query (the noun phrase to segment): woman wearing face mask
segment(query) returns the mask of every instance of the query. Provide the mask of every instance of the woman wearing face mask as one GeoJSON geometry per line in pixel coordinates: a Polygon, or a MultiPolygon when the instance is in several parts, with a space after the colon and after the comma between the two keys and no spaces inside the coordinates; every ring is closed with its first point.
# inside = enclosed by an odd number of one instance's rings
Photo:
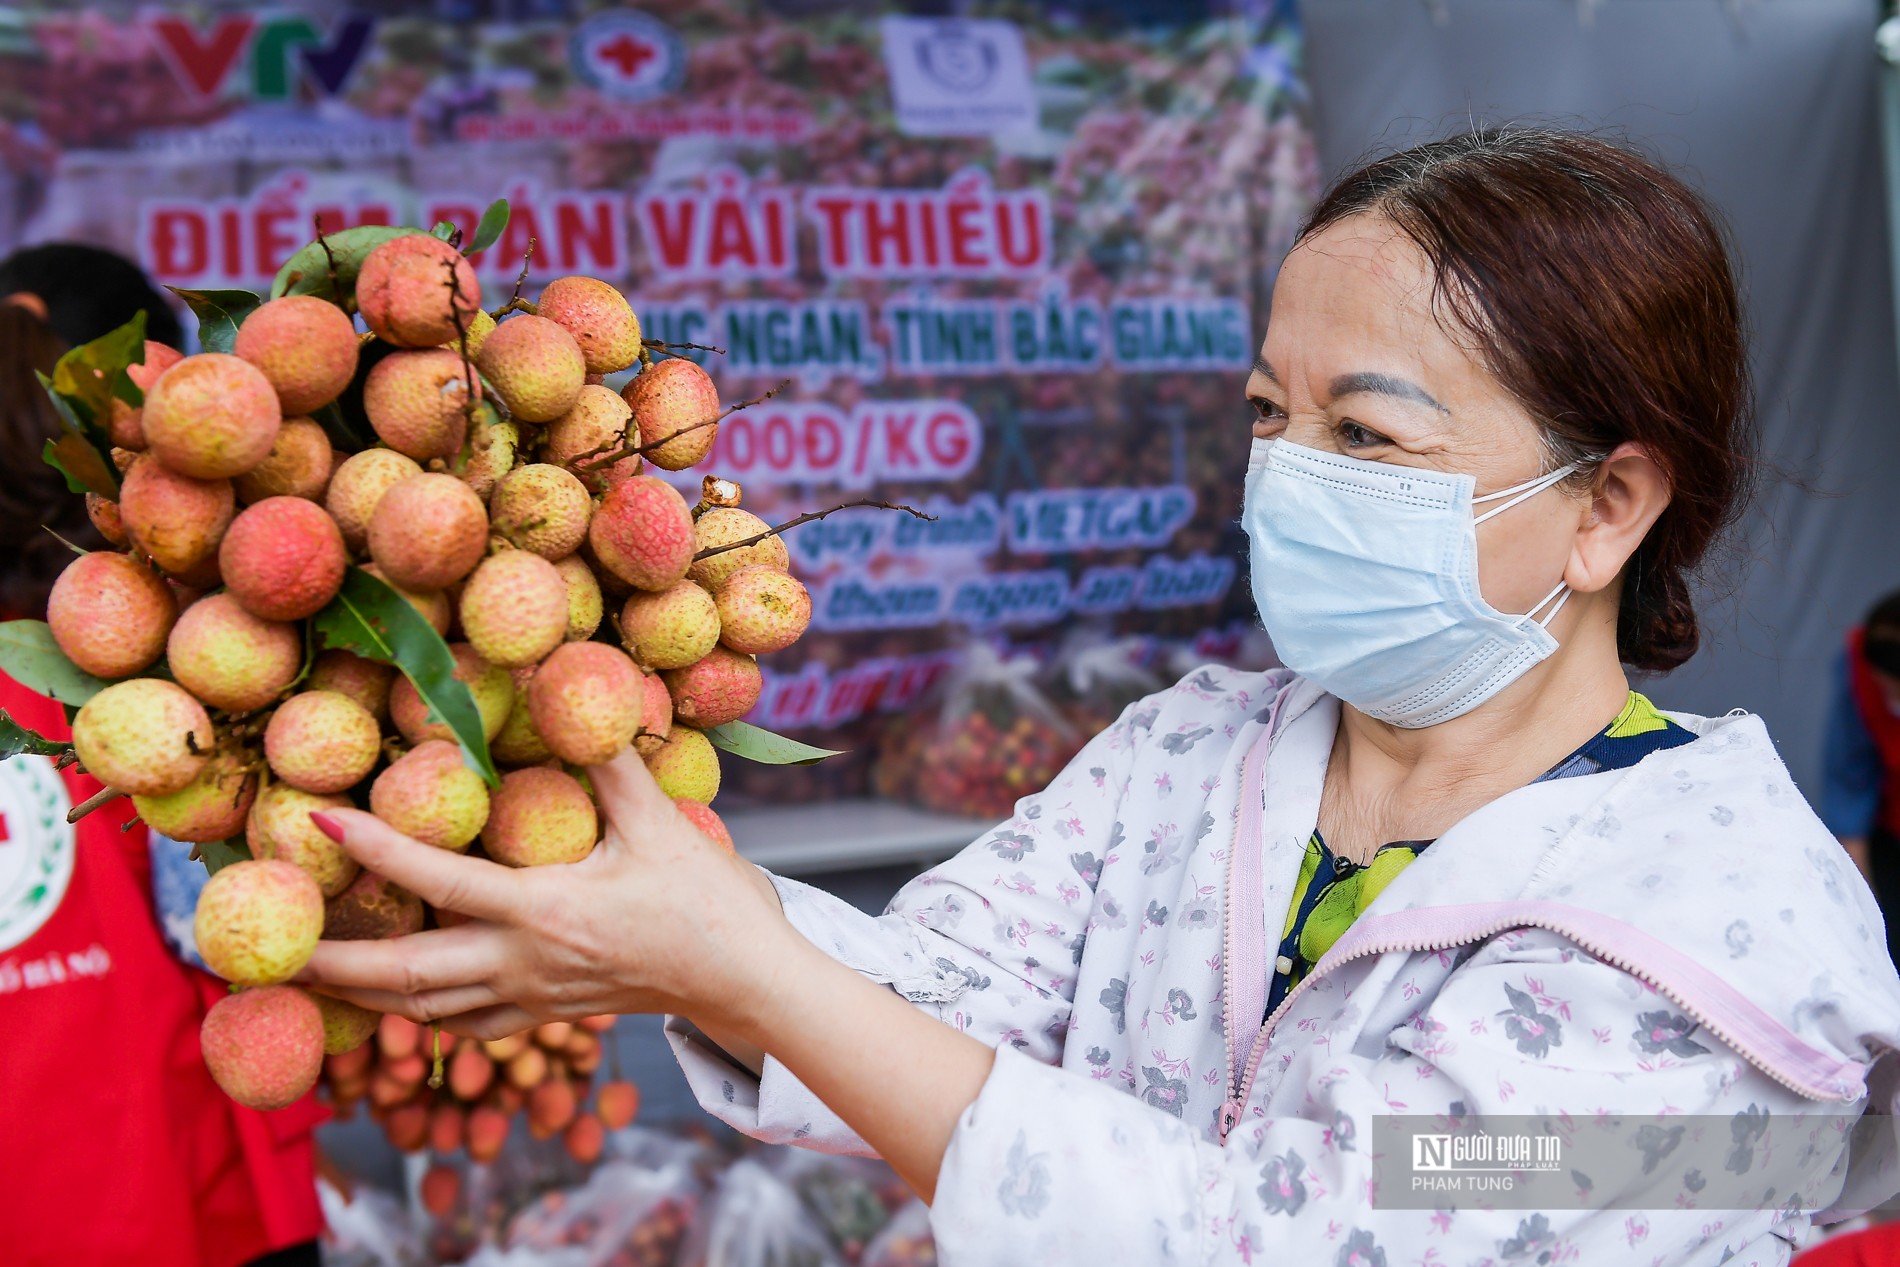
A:
{"type": "Polygon", "coordinates": [[[581,864],[516,872],[416,845],[358,813],[324,820],[365,864],[478,921],[397,941],[322,945],[309,973],[328,990],[486,1037],[592,1012],[668,1011],[677,1056],[707,1109],[762,1139],[881,1154],[929,1200],[944,1263],[1783,1262],[1816,1213],[1862,1209],[1894,1192],[1893,1167],[1846,1162],[1845,1123],[1891,1110],[1900,985],[1881,948],[1879,914],[1847,858],[1796,792],[1758,718],[1667,715],[1631,689],[1625,667],[1662,672],[1689,658],[1698,640],[1687,576],[1737,509],[1751,454],[1741,312],[1719,229],[1691,190],[1638,157],[1586,137],[1517,130],[1461,136],[1369,164],[1329,191],[1282,268],[1249,397],[1258,417],[1244,500],[1256,600],[1288,670],[1257,675],[1206,669],[1130,709],[1009,821],[901,892],[881,920],[725,855],[685,825],[629,753],[591,773],[609,815],[605,842],[581,864]],[[1597,1119],[1649,1120],[1652,1134],[1621,1140],[1624,1170],[1572,1163],[1558,1197],[1529,1206],[1498,1195],[1409,1200],[1379,1118],[1423,1114],[1442,1131],[1521,1112],[1564,1134],[1597,1119]],[[1752,1174],[1774,1154],[1775,1177],[1721,1215],[1701,1196],[1710,1179],[1752,1174]]]}

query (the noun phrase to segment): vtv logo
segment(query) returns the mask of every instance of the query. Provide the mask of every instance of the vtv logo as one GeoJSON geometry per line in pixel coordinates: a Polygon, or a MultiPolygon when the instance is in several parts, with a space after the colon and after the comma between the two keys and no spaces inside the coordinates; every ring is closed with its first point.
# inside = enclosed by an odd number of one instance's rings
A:
{"type": "Polygon", "coordinates": [[[375,19],[367,14],[347,14],[335,24],[327,41],[308,18],[293,14],[261,21],[248,13],[220,15],[207,34],[183,17],[161,15],[148,20],[154,39],[182,83],[201,97],[218,96],[241,58],[249,51],[251,96],[262,101],[286,101],[294,97],[299,70],[319,95],[338,96],[369,46],[375,19]]]}

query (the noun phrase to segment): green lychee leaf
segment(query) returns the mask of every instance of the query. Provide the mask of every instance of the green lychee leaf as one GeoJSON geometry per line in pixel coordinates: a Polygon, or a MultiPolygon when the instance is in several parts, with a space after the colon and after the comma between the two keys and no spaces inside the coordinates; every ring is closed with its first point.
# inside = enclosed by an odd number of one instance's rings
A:
{"type": "Polygon", "coordinates": [[[445,640],[412,605],[385,582],[357,567],[348,569],[337,597],[313,618],[315,631],[326,649],[342,649],[394,667],[407,676],[428,708],[428,720],[446,724],[455,736],[468,766],[481,774],[491,788],[499,787],[499,778],[489,753],[481,715],[469,687],[454,676],[456,664],[445,640]]]}
{"type": "Polygon", "coordinates": [[[235,837],[228,840],[201,844],[197,846],[200,861],[204,864],[208,875],[214,875],[223,868],[237,862],[251,860],[253,856],[244,837],[235,837]]]}
{"type": "Polygon", "coordinates": [[[58,647],[45,621],[17,620],[0,624],[0,670],[31,690],[76,707],[82,705],[109,684],[80,669],[58,647]]]}
{"type": "Polygon", "coordinates": [[[704,731],[708,739],[718,748],[754,762],[776,765],[808,765],[842,754],[841,750],[824,749],[798,741],[741,721],[733,721],[704,731]]]}
{"type": "Polygon", "coordinates": [[[128,365],[143,363],[146,317],[141,310],[128,322],[98,339],[70,350],[59,359],[51,376],[36,374],[60,421],[61,434],[48,440],[41,457],[63,474],[71,492],[93,492],[109,499],[118,498],[118,471],[110,459],[111,443],[106,426],[114,396],[135,407],[143,403],[143,395],[127,374],[128,365]]]}
{"type": "Polygon", "coordinates": [[[33,755],[57,757],[67,752],[71,744],[48,739],[34,731],[23,726],[8,715],[4,709],[0,709],[0,761],[23,755],[33,755]]]}
{"type": "Polygon", "coordinates": [[[97,450],[80,436],[64,435],[55,439],[48,439],[42,451],[42,461],[58,470],[64,477],[69,491],[78,494],[94,492],[110,500],[116,500],[118,495],[116,468],[101,459],[97,450]]]}
{"type": "Polygon", "coordinates": [[[49,389],[67,399],[85,422],[101,424],[100,437],[104,438],[103,423],[109,413],[111,399],[115,396],[134,406],[143,404],[143,394],[129,378],[127,367],[144,362],[146,315],[142,309],[129,321],[99,338],[68,351],[56,362],[49,389]]]}
{"type": "Polygon", "coordinates": [[[355,283],[364,260],[371,251],[394,238],[423,233],[421,229],[410,226],[365,225],[326,234],[322,242],[314,240],[299,249],[283,266],[273,281],[270,298],[306,294],[332,301],[353,312],[355,283]],[[336,285],[331,285],[333,259],[336,285]]]}
{"type": "Polygon", "coordinates": [[[485,209],[469,241],[463,248],[464,255],[472,255],[485,250],[499,240],[508,225],[510,217],[510,205],[507,199],[498,199],[485,209]]]}
{"type": "Polygon", "coordinates": [[[199,340],[204,352],[231,353],[240,324],[263,302],[255,293],[237,289],[194,290],[175,287],[167,287],[190,307],[199,319],[199,340]]]}
{"type": "Polygon", "coordinates": [[[448,221],[438,221],[430,230],[431,235],[445,242],[451,242],[458,232],[457,226],[448,221]]]}

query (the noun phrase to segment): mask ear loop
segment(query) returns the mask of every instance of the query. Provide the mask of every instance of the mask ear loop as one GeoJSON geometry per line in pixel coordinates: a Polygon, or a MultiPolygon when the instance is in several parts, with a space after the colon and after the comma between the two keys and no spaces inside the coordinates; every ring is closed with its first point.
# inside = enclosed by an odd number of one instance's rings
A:
{"type": "Polygon", "coordinates": [[[1560,580],[1557,585],[1525,614],[1525,618],[1532,619],[1541,627],[1547,629],[1570,597],[1572,592],[1564,581],[1560,580]],[[1536,619],[1536,613],[1554,600],[1555,604],[1542,619],[1536,619]]]}
{"type": "Polygon", "coordinates": [[[1549,488],[1579,469],[1579,463],[1571,463],[1537,478],[1503,490],[1472,499],[1473,506],[1503,498],[1511,498],[1502,505],[1495,507],[1474,519],[1474,526],[1508,510],[1549,488]]]}

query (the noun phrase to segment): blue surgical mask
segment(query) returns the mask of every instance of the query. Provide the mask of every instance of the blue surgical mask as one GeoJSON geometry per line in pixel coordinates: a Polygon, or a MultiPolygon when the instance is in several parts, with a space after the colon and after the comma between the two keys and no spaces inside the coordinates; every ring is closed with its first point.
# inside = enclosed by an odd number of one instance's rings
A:
{"type": "Polygon", "coordinates": [[[1449,721],[1481,705],[1558,649],[1547,627],[1569,595],[1562,580],[1526,615],[1505,615],[1488,604],[1480,593],[1476,525],[1537,495],[1578,469],[1574,463],[1508,489],[1475,499],[1473,477],[1366,461],[1277,440],[1255,440],[1250,456],[1242,521],[1250,541],[1252,585],[1258,611],[1283,663],[1367,715],[1400,727],[1417,728],[1449,721]],[[1501,503],[1474,519],[1473,505],[1501,503]]]}

